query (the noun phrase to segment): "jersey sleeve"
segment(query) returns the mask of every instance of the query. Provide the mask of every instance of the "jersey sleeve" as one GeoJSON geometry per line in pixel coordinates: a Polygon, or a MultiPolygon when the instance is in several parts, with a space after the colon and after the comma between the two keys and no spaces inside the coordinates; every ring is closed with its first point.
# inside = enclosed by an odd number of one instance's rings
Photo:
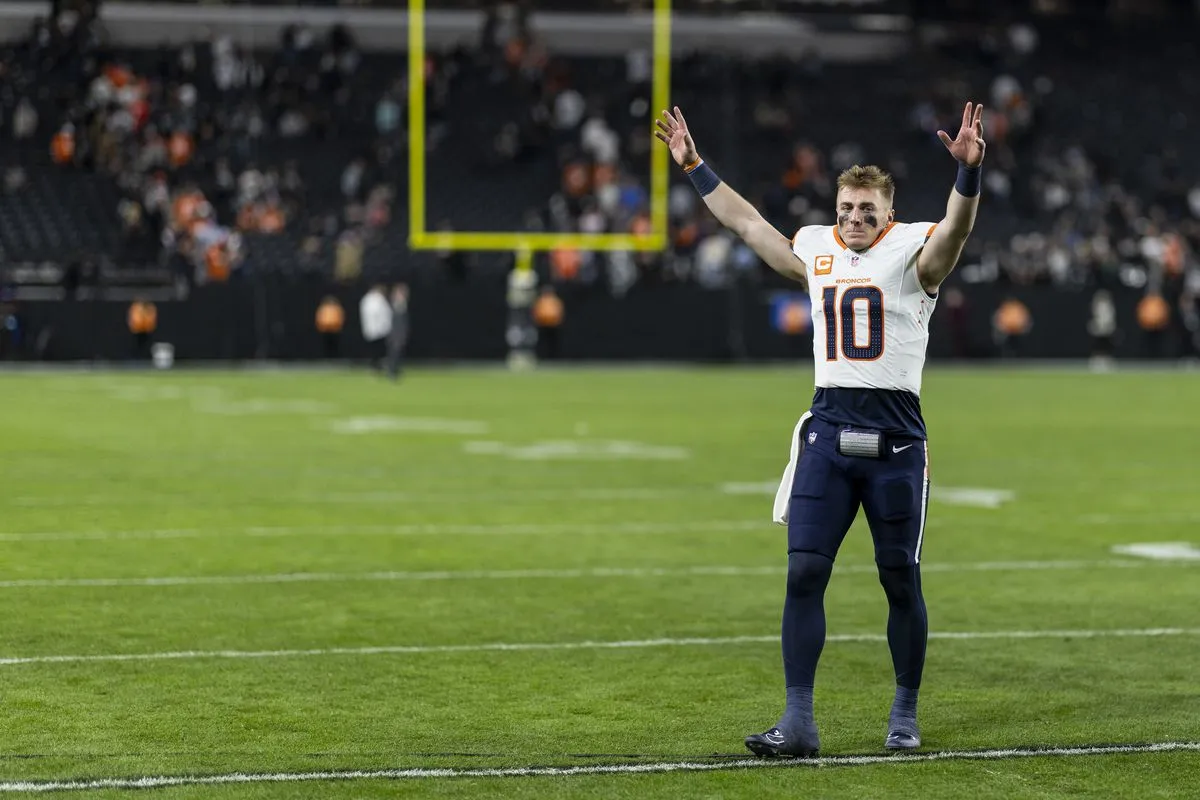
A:
{"type": "Polygon", "coordinates": [[[803,259],[803,254],[810,243],[810,237],[812,226],[805,226],[798,229],[791,238],[792,252],[798,257],[803,259]]]}
{"type": "Polygon", "coordinates": [[[829,237],[829,226],[823,225],[807,225],[798,229],[792,238],[792,249],[794,254],[805,261],[811,270],[809,262],[814,253],[831,252],[834,244],[829,237]]]}
{"type": "Polygon", "coordinates": [[[804,264],[806,280],[811,281],[813,268],[811,255],[814,248],[814,232],[819,230],[819,226],[803,226],[796,231],[791,240],[792,252],[804,264]]]}
{"type": "Polygon", "coordinates": [[[917,257],[938,226],[938,223],[928,222],[909,223],[905,232],[905,251],[904,255],[907,267],[915,270],[917,257]]]}
{"type": "Polygon", "coordinates": [[[936,222],[917,222],[909,225],[906,231],[905,254],[905,279],[904,284],[906,292],[923,295],[930,298],[936,297],[927,293],[921,284],[917,272],[917,262],[921,251],[938,226],[936,222]]]}

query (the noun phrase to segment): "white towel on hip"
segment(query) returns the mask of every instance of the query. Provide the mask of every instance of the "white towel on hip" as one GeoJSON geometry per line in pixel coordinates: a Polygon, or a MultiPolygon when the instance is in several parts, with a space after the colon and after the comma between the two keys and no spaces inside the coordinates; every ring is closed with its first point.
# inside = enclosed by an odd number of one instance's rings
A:
{"type": "Polygon", "coordinates": [[[811,412],[806,412],[796,424],[792,436],[789,461],[784,471],[775,497],[773,513],[773,521],[777,524],[786,526],[788,522],[789,508],[795,472],[801,451],[802,445],[800,438],[804,424],[812,417],[811,412]]]}

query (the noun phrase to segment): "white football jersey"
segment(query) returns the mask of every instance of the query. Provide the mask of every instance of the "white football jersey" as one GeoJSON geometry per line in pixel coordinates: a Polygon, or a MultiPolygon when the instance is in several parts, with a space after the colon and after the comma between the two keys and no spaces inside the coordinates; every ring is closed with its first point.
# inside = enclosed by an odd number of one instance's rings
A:
{"type": "Polygon", "coordinates": [[[892,223],[881,232],[872,245],[860,253],[847,248],[835,226],[805,226],[792,239],[793,252],[805,262],[812,309],[816,387],[903,390],[919,396],[928,339],[928,325],[937,297],[928,294],[920,284],[916,270],[917,257],[936,226],[932,223],[892,223]]]}

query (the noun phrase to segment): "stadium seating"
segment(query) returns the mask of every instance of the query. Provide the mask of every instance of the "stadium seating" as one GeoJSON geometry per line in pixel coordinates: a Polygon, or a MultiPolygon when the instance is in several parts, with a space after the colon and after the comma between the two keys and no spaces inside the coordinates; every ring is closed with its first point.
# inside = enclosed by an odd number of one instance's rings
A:
{"type": "MultiPolygon", "coordinates": [[[[1023,62],[947,59],[930,52],[898,64],[818,64],[805,59],[764,62],[683,56],[674,63],[673,100],[683,106],[704,152],[724,177],[758,202],[782,229],[795,227],[798,195],[820,212],[830,201],[818,182],[793,190],[780,188],[795,143],[808,142],[819,152],[827,181],[838,149],[895,168],[900,177],[899,212],[903,219],[937,219],[953,172],[936,138],[913,124],[914,110],[927,102],[943,126],[954,123],[953,99],[970,94],[990,104],[989,84],[1001,70],[1013,74],[1034,110],[1030,131],[1004,145],[1013,166],[1005,166],[1000,142],[994,143],[988,168],[1009,171],[1014,187],[1011,200],[990,198],[973,241],[976,253],[990,241],[1005,247],[1014,233],[1048,227],[1035,201],[1041,161],[1051,163],[1069,146],[1080,145],[1101,174],[1096,181],[1117,182],[1149,201],[1160,200],[1165,153],[1186,152],[1187,112],[1199,92],[1182,67],[1193,52],[1186,37],[1164,38],[1160,30],[1153,52],[1138,53],[1131,38],[1097,33],[1069,35],[1023,62]],[[1078,51],[1094,46],[1124,54],[1118,68],[1082,61],[1078,51]],[[932,85],[927,76],[941,72],[947,79],[932,85]]],[[[648,105],[631,112],[631,101],[648,97],[648,87],[629,89],[623,59],[557,57],[548,73],[537,67],[534,79],[517,78],[478,54],[461,52],[439,60],[445,90],[431,91],[431,145],[428,157],[428,225],[504,231],[525,229],[535,211],[548,226],[547,200],[560,189],[562,157],[578,150],[578,135],[553,131],[543,118],[554,111],[543,82],[559,76],[603,113],[621,143],[621,167],[646,182],[648,105]],[[522,145],[517,156],[498,156],[493,143],[506,123],[516,123],[522,145]]],[[[314,120],[307,134],[281,138],[272,118],[258,141],[234,134],[200,138],[194,160],[171,174],[172,187],[194,180],[214,203],[219,222],[232,226],[237,211],[214,183],[213,164],[225,157],[236,173],[251,164],[265,173],[297,163],[304,185],[303,200],[281,234],[247,233],[243,267],[250,271],[332,271],[336,235],[347,226],[341,173],[357,157],[368,161],[361,195],[377,184],[391,186],[390,221],[370,234],[362,261],[365,274],[394,272],[407,264],[407,155],[403,127],[385,136],[375,129],[375,103],[406,74],[404,54],[367,53],[339,93],[328,88],[263,107],[268,117],[294,105],[314,120]],[[312,258],[299,257],[306,240],[320,228],[321,249],[312,258]]],[[[49,158],[49,141],[61,121],[83,121],[88,76],[77,74],[74,89],[53,95],[34,91],[39,66],[26,57],[23,85],[35,99],[41,122],[34,138],[6,144],[0,165],[25,171],[26,188],[0,196],[0,244],[7,262],[64,261],[82,252],[117,262],[161,260],[156,247],[129,247],[117,209],[122,196],[139,197],[127,175],[110,175],[89,165],[62,167],[49,158]]],[[[195,74],[197,115],[225,122],[240,102],[262,103],[261,93],[222,94],[213,82],[209,47],[200,46],[195,74]]],[[[102,53],[103,62],[124,63],[135,75],[175,77],[166,50],[102,53]]],[[[288,89],[318,76],[319,48],[298,57],[288,89]]],[[[273,71],[285,62],[280,52],[255,54],[258,62],[273,71]]],[[[76,68],[69,60],[59,65],[59,74],[76,68]]],[[[8,95],[6,118],[19,94],[8,95]]]]}

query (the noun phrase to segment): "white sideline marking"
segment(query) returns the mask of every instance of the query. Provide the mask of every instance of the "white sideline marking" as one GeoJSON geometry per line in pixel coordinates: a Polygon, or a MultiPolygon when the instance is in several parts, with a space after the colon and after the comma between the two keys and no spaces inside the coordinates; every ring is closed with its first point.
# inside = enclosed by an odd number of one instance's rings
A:
{"type": "Polygon", "coordinates": [[[37,532],[14,532],[0,533],[0,542],[33,541],[91,541],[171,539],[221,535],[215,531],[208,532],[195,529],[158,529],[142,531],[59,531],[37,532]]]}
{"type": "Polygon", "coordinates": [[[480,769],[424,768],[278,773],[234,773],[214,775],[166,776],[48,781],[0,781],[0,792],[25,793],[78,790],[163,788],[179,786],[301,782],[461,778],[560,777],[609,774],[649,774],[757,769],[791,769],[864,766],[884,764],[895,765],[954,760],[976,760],[991,761],[1018,758],[1091,756],[1200,751],[1200,742],[1165,742],[1148,744],[950,751],[887,755],[828,756],[811,759],[765,759],[745,758],[720,761],[688,761],[553,767],[484,768],[480,769]]]}
{"type": "Polygon", "coordinates": [[[359,525],[251,526],[240,528],[163,529],[139,531],[57,531],[0,533],[0,541],[86,541],[203,538],[227,536],[273,537],[350,535],[371,536],[473,535],[490,536],[555,534],[562,533],[595,535],[612,534],[661,534],[757,530],[774,533],[769,523],[739,519],[668,522],[582,523],[445,524],[441,523],[381,525],[359,525]]]}
{"type": "Polygon", "coordinates": [[[327,402],[299,399],[253,398],[241,398],[228,400],[193,401],[192,410],[197,413],[231,416],[269,415],[284,414],[315,415],[331,414],[337,411],[337,406],[327,402]]]}
{"type": "Polygon", "coordinates": [[[101,384],[101,388],[114,399],[133,403],[142,402],[157,402],[167,400],[189,399],[206,400],[223,397],[224,391],[216,386],[186,386],[170,384],[143,385],[129,384],[101,384]]]}
{"type": "Polygon", "coordinates": [[[492,441],[471,441],[463,444],[463,452],[474,455],[498,455],[514,460],[682,460],[690,457],[690,452],[686,447],[655,445],[633,441],[610,440],[543,440],[521,445],[492,441]]]}
{"type": "Polygon", "coordinates": [[[335,412],[338,408],[331,403],[306,399],[250,398],[232,398],[229,390],[213,386],[202,386],[114,384],[102,387],[114,399],[135,403],[175,400],[190,400],[192,412],[209,414],[239,416],[273,414],[298,414],[321,415],[335,412]]]}
{"type": "MultiPolygon", "coordinates": [[[[627,487],[576,489],[567,488],[530,490],[516,489],[474,492],[436,490],[430,491],[370,491],[276,495],[272,497],[291,506],[302,505],[335,505],[444,503],[451,502],[458,505],[502,501],[511,502],[524,500],[565,501],[588,500],[598,501],[637,500],[653,500],[690,495],[711,495],[712,489],[706,486],[681,486],[674,488],[647,488],[627,487]]],[[[0,497],[0,507],[9,506],[35,508],[148,506],[175,504],[175,499],[153,494],[132,494],[126,495],[93,494],[60,496],[30,495],[0,497]]],[[[228,504],[235,502],[236,498],[226,498],[228,504]]]]}
{"type": "MultiPolygon", "coordinates": [[[[308,572],[196,576],[10,579],[0,580],[0,589],[96,587],[151,587],[358,582],[419,582],[428,581],[683,577],[702,576],[729,577],[762,576],[783,576],[787,570],[782,566],[698,565],[687,567],[655,567],[566,569],[384,571],[353,573],[330,573],[308,572]]],[[[1111,559],[1092,561],[971,562],[926,564],[921,568],[924,573],[1090,569],[1111,567],[1123,569],[1153,566],[1148,562],[1111,559]]],[[[848,564],[835,566],[835,572],[841,574],[877,574],[875,564],[848,564]]]]}
{"type": "Polygon", "coordinates": [[[720,489],[724,494],[741,495],[774,495],[779,487],[779,481],[772,482],[729,482],[721,484],[720,489]]]}
{"type": "MultiPolygon", "coordinates": [[[[779,642],[777,633],[770,635],[719,637],[663,638],[640,640],[555,642],[491,643],[453,645],[412,645],[244,651],[238,650],[152,652],[148,653],[47,655],[0,658],[0,666],[58,663],[122,662],[214,659],[255,659],[309,657],[346,655],[398,655],[454,653],[592,650],[735,645],[779,642]]],[[[1095,629],[1073,630],[931,632],[929,638],[935,640],[982,640],[1077,639],[1200,636],[1200,628],[1154,628],[1150,629],[1095,629]]],[[[886,642],[886,635],[873,633],[828,635],[826,641],[832,643],[886,642]]]]}
{"type": "Polygon", "coordinates": [[[357,573],[299,573],[129,578],[28,579],[0,580],[0,589],[22,588],[95,587],[146,587],[169,586],[305,583],[354,582],[378,582],[537,579],[566,579],[620,577],[634,578],[668,576],[724,576],[783,575],[784,571],[777,567],[699,567],[685,568],[622,568],[426,571],[392,571],[357,573]]]}
{"type": "Polygon", "coordinates": [[[422,524],[336,526],[325,527],[255,526],[244,529],[246,534],[255,537],[271,537],[318,534],[324,532],[335,534],[400,536],[423,535],[457,535],[482,536],[529,535],[563,533],[586,535],[621,534],[659,534],[767,530],[762,522],[741,519],[672,522],[582,523],[558,523],[442,524],[438,523],[422,524]]]}
{"type": "Polygon", "coordinates": [[[329,424],[329,429],[335,433],[351,435],[381,432],[440,433],[471,435],[486,434],[490,428],[487,422],[475,420],[418,417],[376,416],[357,416],[336,420],[329,424]]]}
{"type": "Polygon", "coordinates": [[[932,485],[930,499],[944,504],[996,509],[1015,498],[1015,493],[1011,491],[998,489],[966,487],[951,487],[932,485]]]}
{"type": "Polygon", "coordinates": [[[1200,561],[1200,549],[1188,542],[1171,542],[1169,543],[1145,543],[1113,546],[1112,551],[1119,554],[1136,556],[1155,560],[1178,561],[1200,561]]]}
{"type": "MultiPolygon", "coordinates": [[[[930,500],[944,504],[996,509],[1005,503],[1015,499],[1015,493],[1009,490],[985,488],[940,486],[935,484],[930,486],[930,500]]],[[[724,494],[739,495],[775,495],[779,485],[777,480],[767,482],[732,482],[721,484],[720,489],[724,494]]]]}

